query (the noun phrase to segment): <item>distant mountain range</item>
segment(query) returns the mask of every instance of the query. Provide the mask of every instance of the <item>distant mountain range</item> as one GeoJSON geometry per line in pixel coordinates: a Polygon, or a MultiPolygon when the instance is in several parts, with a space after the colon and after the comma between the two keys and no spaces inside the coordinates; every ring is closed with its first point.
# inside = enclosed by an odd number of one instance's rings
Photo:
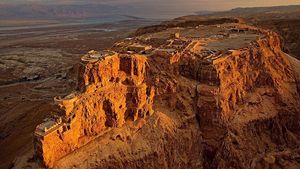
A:
{"type": "Polygon", "coordinates": [[[38,4],[0,4],[0,19],[23,19],[21,18],[28,19],[62,19],[69,18],[67,19],[74,18],[88,18],[103,17],[108,16],[119,13],[118,8],[107,5],[99,4],[82,4],[78,5],[64,4],[60,5],[38,4]]]}
{"type": "MultiPolygon", "coordinates": [[[[235,8],[231,10],[227,11],[217,12],[206,12],[208,11],[203,12],[201,11],[197,12],[198,15],[202,15],[207,16],[211,15],[216,16],[223,16],[221,17],[228,16],[233,16],[249,18],[252,17],[260,17],[260,15],[264,15],[265,17],[269,17],[268,16],[276,18],[277,17],[283,17],[281,16],[292,18],[299,18],[300,14],[300,5],[291,5],[289,6],[283,6],[263,7],[259,7],[239,8],[235,8]],[[285,15],[283,15],[281,14],[285,14],[285,15]],[[288,15],[286,15],[286,14],[290,14],[288,15]]],[[[263,19],[265,18],[260,18],[263,19]]]]}
{"type": "Polygon", "coordinates": [[[299,12],[300,10],[300,5],[292,5],[288,6],[283,6],[265,7],[261,7],[243,8],[236,8],[229,11],[230,13],[243,14],[249,14],[260,13],[277,12],[285,12],[283,13],[290,12],[299,12]]]}
{"type": "MultiPolygon", "coordinates": [[[[135,19],[144,18],[142,16],[149,18],[170,18],[183,15],[184,11],[163,10],[151,9],[150,12],[147,6],[147,10],[142,10],[146,7],[141,7],[137,4],[138,7],[134,7],[129,5],[118,5],[111,3],[93,3],[89,0],[88,3],[82,1],[78,1],[79,3],[69,4],[60,2],[60,4],[56,3],[22,3],[24,4],[16,3],[0,3],[0,19],[63,19],[75,19],[96,18],[100,18],[118,16],[126,17],[131,19],[135,19]]],[[[263,14],[270,13],[273,15],[275,13],[300,13],[300,5],[295,5],[291,6],[262,7],[246,8],[236,8],[229,11],[220,12],[206,11],[200,11],[195,14],[208,16],[206,15],[223,16],[238,16],[247,17],[259,14],[263,14]]],[[[189,14],[187,12],[184,14],[189,14]]],[[[292,14],[291,17],[294,17],[292,14]]],[[[299,16],[298,14],[295,16],[299,16]]]]}
{"type": "Polygon", "coordinates": [[[163,19],[168,18],[168,19],[186,14],[187,12],[183,11],[171,10],[166,10],[159,8],[153,8],[140,4],[136,4],[136,6],[132,6],[131,4],[124,4],[120,3],[116,4],[112,3],[93,3],[89,1],[85,4],[82,0],[82,3],[77,3],[71,4],[65,3],[57,4],[51,3],[22,3],[24,4],[16,3],[0,3],[0,19],[56,19],[75,19],[98,18],[120,16],[126,17],[130,19],[138,19],[142,18],[155,19],[163,19]]]}

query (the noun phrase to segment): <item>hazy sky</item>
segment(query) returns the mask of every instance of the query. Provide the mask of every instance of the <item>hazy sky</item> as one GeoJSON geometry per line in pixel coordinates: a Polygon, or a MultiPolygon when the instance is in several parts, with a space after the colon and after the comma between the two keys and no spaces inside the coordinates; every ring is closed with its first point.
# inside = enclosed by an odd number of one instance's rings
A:
{"type": "Polygon", "coordinates": [[[105,4],[112,5],[124,10],[129,14],[134,14],[144,16],[151,16],[156,13],[162,15],[164,14],[172,16],[178,16],[187,14],[191,14],[196,11],[202,11],[209,10],[216,11],[223,10],[227,10],[238,7],[247,7],[268,6],[291,5],[300,5],[300,0],[0,0],[0,3],[27,3],[25,2],[45,4],[49,3],[54,4],[67,4],[90,3],[105,4]]]}
{"type": "Polygon", "coordinates": [[[138,7],[145,8],[145,7],[152,8],[161,8],[173,10],[175,9],[187,11],[187,10],[191,11],[206,10],[225,10],[237,7],[242,7],[265,6],[288,5],[296,4],[300,4],[300,0],[0,0],[0,2],[7,3],[13,3],[11,2],[20,3],[28,2],[51,3],[66,3],[70,4],[77,3],[100,3],[116,5],[131,5],[136,8],[138,7]]]}

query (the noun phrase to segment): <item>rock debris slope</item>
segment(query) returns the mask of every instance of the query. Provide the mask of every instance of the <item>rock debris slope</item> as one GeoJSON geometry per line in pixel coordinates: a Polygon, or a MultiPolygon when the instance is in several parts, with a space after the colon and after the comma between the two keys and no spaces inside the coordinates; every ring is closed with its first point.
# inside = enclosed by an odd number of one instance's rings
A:
{"type": "Polygon", "coordinates": [[[65,98],[56,98],[57,108],[55,117],[38,126],[35,132],[35,154],[40,164],[53,168],[225,168],[299,168],[300,146],[299,119],[300,107],[299,78],[299,61],[283,53],[280,38],[276,33],[240,23],[238,19],[226,19],[207,20],[188,25],[166,26],[159,25],[137,30],[137,34],[115,44],[110,51],[98,52],[92,51],[82,58],[82,64],[78,78],[78,90],[65,98]]]}

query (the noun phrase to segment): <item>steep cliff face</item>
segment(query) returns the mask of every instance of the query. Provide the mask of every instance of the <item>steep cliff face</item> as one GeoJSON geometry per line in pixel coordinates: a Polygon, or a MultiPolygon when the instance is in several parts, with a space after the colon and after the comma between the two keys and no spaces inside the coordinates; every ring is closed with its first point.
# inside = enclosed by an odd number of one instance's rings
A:
{"type": "Polygon", "coordinates": [[[83,62],[80,69],[78,86],[79,91],[75,92],[64,98],[57,98],[56,101],[59,106],[59,117],[56,118],[57,127],[46,132],[36,131],[36,151],[43,161],[46,166],[52,167],[54,162],[74,150],[84,145],[97,136],[111,128],[117,128],[123,126],[126,121],[134,121],[140,118],[145,118],[153,113],[152,105],[154,94],[154,89],[146,84],[145,80],[147,65],[147,58],[140,55],[131,55],[133,56],[115,54],[103,58],[95,62],[83,62]]]}
{"type": "Polygon", "coordinates": [[[160,167],[167,168],[248,168],[300,167],[298,159],[300,154],[298,148],[300,144],[300,127],[299,62],[293,60],[286,54],[282,52],[280,39],[277,34],[242,24],[228,23],[220,25],[214,25],[183,28],[167,28],[154,33],[150,33],[119,43],[125,46],[142,43],[138,46],[146,56],[141,55],[137,52],[121,50],[123,54],[113,53],[104,57],[84,57],[82,65],[79,71],[78,91],[72,95],[57,100],[59,107],[59,117],[56,121],[54,127],[45,132],[36,131],[36,151],[38,156],[47,166],[57,168],[156,168],[160,167]],[[153,49],[141,48],[158,39],[163,44],[153,49]],[[170,35],[180,31],[183,37],[178,33],[176,37],[170,35]],[[82,146],[76,153],[72,152],[82,146]]]}
{"type": "Polygon", "coordinates": [[[276,167],[289,168],[296,168],[300,167],[299,163],[295,162],[295,158],[299,155],[299,151],[298,147],[300,142],[299,135],[300,105],[299,107],[300,100],[297,88],[297,81],[296,77],[298,72],[294,71],[293,67],[287,55],[281,51],[280,40],[277,34],[268,32],[265,36],[245,49],[234,51],[229,55],[214,61],[220,80],[220,90],[219,92],[222,122],[228,126],[227,133],[224,138],[220,147],[215,149],[214,157],[211,163],[213,168],[272,168],[276,167]]]}
{"type": "MultiPolygon", "coordinates": [[[[230,54],[214,61],[214,64],[217,70],[220,80],[220,105],[223,111],[222,112],[224,120],[228,120],[234,118],[239,118],[234,114],[246,114],[245,117],[247,117],[247,113],[251,111],[251,114],[258,113],[264,114],[268,116],[274,115],[276,111],[273,108],[284,105],[285,107],[289,106],[291,107],[296,106],[299,100],[299,96],[297,92],[297,85],[294,74],[288,59],[285,54],[281,51],[280,40],[278,35],[274,33],[267,33],[264,37],[255,42],[250,46],[246,48],[234,51],[230,54]]],[[[251,117],[249,115],[247,120],[251,121],[251,117]]]]}

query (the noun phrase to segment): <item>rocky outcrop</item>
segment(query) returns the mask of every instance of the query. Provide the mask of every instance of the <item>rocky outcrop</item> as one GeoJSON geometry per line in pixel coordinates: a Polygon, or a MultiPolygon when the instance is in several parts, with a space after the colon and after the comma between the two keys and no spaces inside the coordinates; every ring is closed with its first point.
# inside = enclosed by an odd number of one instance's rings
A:
{"type": "Polygon", "coordinates": [[[220,117],[225,125],[228,126],[227,131],[222,143],[219,147],[214,149],[214,154],[210,165],[214,168],[273,168],[277,167],[288,168],[300,168],[299,163],[295,162],[295,157],[299,155],[298,147],[300,143],[299,137],[299,122],[300,118],[299,114],[300,110],[299,103],[300,99],[297,89],[297,82],[296,78],[297,74],[293,69],[288,57],[281,49],[279,36],[271,32],[267,32],[264,38],[260,39],[247,48],[235,51],[229,55],[214,61],[220,80],[220,106],[222,109],[220,117]]]}
{"type": "Polygon", "coordinates": [[[194,79],[202,83],[207,84],[213,84],[217,85],[220,83],[219,80],[217,72],[213,64],[211,62],[213,61],[203,60],[196,60],[198,61],[193,60],[189,60],[185,62],[181,62],[179,71],[181,75],[189,78],[194,79]]]}
{"type": "MultiPolygon", "coordinates": [[[[233,23],[226,20],[225,24],[220,25],[198,26],[192,25],[188,28],[167,28],[154,35],[149,33],[120,43],[126,46],[133,42],[137,44],[151,45],[153,48],[143,51],[146,56],[137,54],[133,51],[127,51],[100,53],[93,51],[82,59],[82,65],[79,70],[78,91],[72,95],[56,100],[59,106],[57,118],[37,127],[35,145],[37,155],[48,167],[61,168],[156,168],[160,167],[167,168],[269,168],[276,166],[299,166],[297,159],[299,155],[298,146],[300,145],[299,104],[298,63],[291,60],[287,54],[283,53],[279,36],[272,32],[266,31],[250,26],[233,23]],[[152,39],[162,41],[159,47],[147,43],[154,43],[152,39]],[[183,43],[177,44],[175,49],[172,37],[183,43]],[[178,31],[182,32],[179,36],[169,36],[178,31]],[[71,152],[81,147],[75,154],[71,152]],[[202,37],[197,34],[202,33],[206,35],[202,37]],[[219,36],[211,35],[217,32],[219,36]]],[[[220,23],[213,20],[207,23],[220,23]]]]}
{"type": "MultiPolygon", "coordinates": [[[[222,111],[224,120],[228,120],[234,116],[243,105],[247,105],[249,108],[251,105],[260,106],[266,106],[271,101],[274,107],[277,105],[295,106],[299,100],[297,92],[297,86],[291,66],[285,54],[281,51],[280,40],[278,35],[274,33],[268,32],[265,37],[260,39],[247,48],[234,51],[230,54],[214,61],[214,64],[220,78],[220,94],[221,98],[220,103],[223,111],[222,111]]],[[[261,113],[272,114],[274,113],[272,109],[265,110],[261,109],[261,113]]],[[[243,112],[251,111],[253,113],[254,110],[248,110],[243,112]]]]}
{"type": "Polygon", "coordinates": [[[59,114],[55,119],[49,120],[37,127],[35,134],[35,148],[36,154],[43,163],[48,167],[52,167],[55,161],[66,155],[72,151],[81,147],[93,139],[111,128],[116,128],[121,127],[128,121],[134,121],[141,118],[145,118],[153,114],[152,106],[154,94],[154,89],[145,83],[147,68],[147,57],[139,55],[121,55],[116,53],[104,57],[99,60],[83,60],[79,73],[78,91],[71,94],[63,98],[56,98],[55,100],[59,107],[59,114]]]}

